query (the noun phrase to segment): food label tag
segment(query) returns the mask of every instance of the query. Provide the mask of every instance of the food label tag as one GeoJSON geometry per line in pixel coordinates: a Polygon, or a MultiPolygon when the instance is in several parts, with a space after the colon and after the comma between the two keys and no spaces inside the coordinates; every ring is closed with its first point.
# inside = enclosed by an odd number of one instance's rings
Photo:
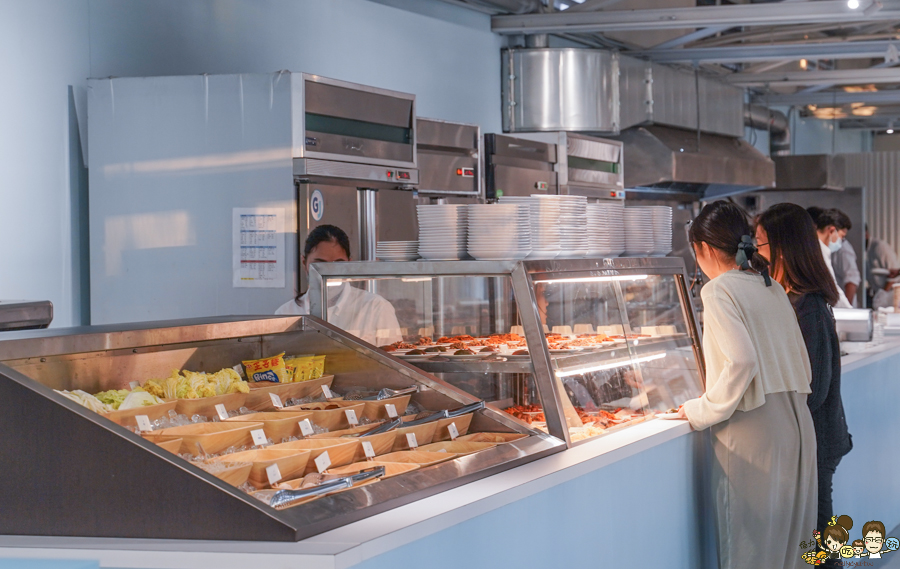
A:
{"type": "Polygon", "coordinates": [[[386,412],[389,418],[393,419],[397,418],[398,414],[396,410],[396,408],[394,404],[386,404],[385,407],[386,412]]]}
{"type": "Polygon", "coordinates": [[[326,399],[330,399],[334,397],[333,393],[327,385],[322,385],[322,391],[326,399]]]}
{"type": "Polygon", "coordinates": [[[270,485],[273,486],[277,483],[282,479],[282,475],[278,466],[278,464],[274,463],[267,467],[266,468],[266,474],[270,485]]]}
{"type": "Polygon", "coordinates": [[[232,368],[241,378],[245,378],[245,373],[242,364],[237,364],[232,368]]]}
{"type": "Polygon", "coordinates": [[[129,384],[130,389],[133,390],[139,387],[140,387],[140,383],[137,381],[130,381],[129,384]]]}
{"type": "Polygon", "coordinates": [[[139,430],[143,432],[146,431],[152,431],[153,429],[148,416],[146,415],[138,415],[135,417],[139,430]]]}
{"type": "Polygon", "coordinates": [[[227,420],[229,417],[228,412],[223,404],[216,404],[214,407],[220,420],[223,421],[227,420]]]}
{"type": "Polygon", "coordinates": [[[408,444],[408,446],[412,449],[418,448],[418,445],[415,433],[408,433],[407,432],[406,437],[408,444]]]}
{"type": "Polygon", "coordinates": [[[359,423],[355,410],[349,409],[345,410],[345,412],[348,422],[352,426],[357,426],[359,423]]]}
{"type": "Polygon", "coordinates": [[[268,444],[267,438],[265,433],[263,429],[257,429],[250,432],[254,445],[259,446],[264,446],[268,444]]]}
{"type": "Polygon", "coordinates": [[[274,393],[270,393],[269,396],[272,403],[274,407],[278,409],[282,409],[284,406],[280,396],[274,393]]]}
{"type": "Polygon", "coordinates": [[[331,461],[327,451],[325,451],[316,458],[315,461],[316,466],[319,473],[323,473],[331,464],[331,461]]]}
{"type": "Polygon", "coordinates": [[[375,458],[375,453],[374,448],[370,442],[364,441],[362,445],[366,458],[375,458]]]}
{"type": "Polygon", "coordinates": [[[455,422],[454,422],[449,425],[448,426],[448,430],[452,441],[459,437],[459,433],[457,428],[455,424],[455,422]]]}
{"type": "Polygon", "coordinates": [[[309,419],[305,419],[301,421],[300,420],[299,424],[301,432],[304,437],[314,435],[314,430],[309,419]]]}

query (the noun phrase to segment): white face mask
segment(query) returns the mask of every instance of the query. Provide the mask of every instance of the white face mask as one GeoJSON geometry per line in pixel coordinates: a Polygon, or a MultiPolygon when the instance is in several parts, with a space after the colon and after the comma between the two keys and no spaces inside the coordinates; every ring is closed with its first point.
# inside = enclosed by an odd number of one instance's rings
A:
{"type": "Polygon", "coordinates": [[[838,237],[837,241],[830,242],[829,244],[829,248],[832,253],[839,251],[842,247],[842,241],[843,241],[841,237],[838,237]]]}

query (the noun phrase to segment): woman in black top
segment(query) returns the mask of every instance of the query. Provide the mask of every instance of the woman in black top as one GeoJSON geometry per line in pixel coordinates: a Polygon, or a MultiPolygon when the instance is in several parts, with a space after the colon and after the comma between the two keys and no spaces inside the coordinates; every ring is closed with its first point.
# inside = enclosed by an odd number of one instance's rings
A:
{"type": "Polygon", "coordinates": [[[840,390],[840,348],[831,307],[838,299],[837,288],[827,268],[818,245],[813,220],[803,208],[794,204],[778,204],[765,211],[757,220],[756,237],[760,254],[768,261],[772,275],[786,290],[794,308],[809,355],[812,370],[811,393],[807,401],[812,415],[817,441],[818,483],[818,530],[823,533],[832,516],[832,477],[841,458],[851,450],[852,444],[845,420],[840,390]]]}

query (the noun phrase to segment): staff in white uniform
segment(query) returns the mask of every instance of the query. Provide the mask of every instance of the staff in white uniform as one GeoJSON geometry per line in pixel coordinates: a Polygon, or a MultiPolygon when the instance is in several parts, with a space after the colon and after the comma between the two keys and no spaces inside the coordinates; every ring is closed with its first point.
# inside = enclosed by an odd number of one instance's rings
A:
{"type": "Polygon", "coordinates": [[[839,308],[853,308],[843,289],[838,284],[832,262],[832,253],[840,251],[842,243],[837,228],[839,224],[839,211],[834,209],[826,210],[816,207],[811,207],[806,209],[815,222],[817,235],[821,251],[827,267],[838,289],[839,298],[834,307],[839,308]]]}
{"type": "Polygon", "coordinates": [[[862,279],[858,265],[856,252],[852,245],[847,239],[847,235],[852,226],[852,221],[846,214],[839,210],[835,210],[838,214],[837,232],[841,241],[841,248],[837,251],[832,253],[831,259],[838,287],[843,290],[847,298],[854,307],[858,307],[857,294],[862,279]]]}
{"type": "MultiPolygon", "coordinates": [[[[338,287],[329,287],[328,292],[327,321],[368,343],[378,346],[397,342],[402,340],[399,324],[393,306],[383,297],[356,288],[345,282],[338,287]]],[[[344,231],[334,225],[321,225],[312,230],[308,235],[301,260],[302,270],[308,273],[308,263],[346,262],[351,260],[349,238],[344,231]]],[[[285,303],[276,310],[275,315],[309,315],[309,294],[303,294],[285,303]]]]}

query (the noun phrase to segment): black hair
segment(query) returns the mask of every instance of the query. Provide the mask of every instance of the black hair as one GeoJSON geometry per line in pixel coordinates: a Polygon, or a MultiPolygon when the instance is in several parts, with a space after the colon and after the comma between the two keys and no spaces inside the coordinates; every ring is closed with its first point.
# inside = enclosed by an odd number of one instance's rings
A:
{"type": "Polygon", "coordinates": [[[852,221],[849,216],[840,210],[837,209],[833,210],[837,213],[838,219],[838,225],[834,226],[839,230],[846,230],[848,231],[852,229],[852,221]]]}
{"type": "Polygon", "coordinates": [[[817,230],[823,230],[830,226],[833,226],[840,229],[842,212],[836,209],[823,209],[814,206],[806,209],[807,213],[811,216],[817,230]]]}
{"type": "Polygon", "coordinates": [[[321,225],[314,228],[308,235],[304,246],[303,257],[307,258],[315,247],[324,242],[335,242],[343,249],[349,259],[351,255],[349,238],[345,232],[337,226],[331,225],[321,225]]]}
{"type": "MultiPolygon", "coordinates": [[[[746,212],[735,203],[719,200],[706,205],[691,225],[689,232],[689,240],[691,244],[705,243],[720,252],[728,259],[735,259],[743,271],[752,267],[765,267],[765,259],[761,257],[752,242],[752,230],[746,212]],[[739,251],[744,253],[738,258],[739,251]]],[[[763,271],[767,286],[771,284],[767,272],[763,271]]]]}
{"type": "Polygon", "coordinates": [[[770,250],[770,268],[779,274],[781,284],[798,294],[821,294],[830,305],[835,305],[839,297],[838,289],[826,265],[816,233],[816,227],[808,211],[795,204],[783,203],[772,206],[759,216],[757,223],[766,233],[770,250]]]}

